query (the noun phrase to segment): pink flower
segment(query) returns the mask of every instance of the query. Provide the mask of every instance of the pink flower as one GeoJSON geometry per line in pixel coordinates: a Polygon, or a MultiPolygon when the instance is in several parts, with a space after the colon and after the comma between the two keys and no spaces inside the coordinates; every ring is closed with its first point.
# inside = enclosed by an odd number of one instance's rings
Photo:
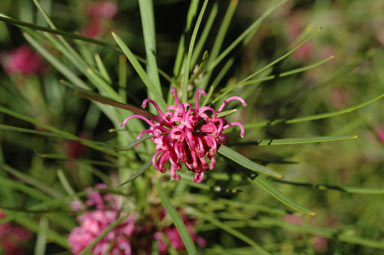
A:
{"type": "Polygon", "coordinates": [[[94,38],[98,36],[104,32],[105,28],[105,22],[109,19],[111,19],[116,16],[118,10],[117,7],[116,3],[112,1],[107,1],[105,2],[96,2],[91,4],[87,6],[86,13],[90,18],[90,22],[86,27],[83,32],[84,35],[88,37],[94,38]]]}
{"type": "Polygon", "coordinates": [[[90,17],[100,19],[100,18],[109,19],[115,17],[117,13],[117,6],[115,2],[111,1],[106,1],[108,2],[97,2],[92,4],[88,6],[87,12],[90,17]]]}
{"type": "Polygon", "coordinates": [[[42,60],[38,54],[32,51],[28,46],[22,46],[12,51],[7,55],[3,64],[4,68],[8,74],[13,74],[18,73],[26,76],[28,75],[40,73],[44,71],[43,65],[42,64],[42,60]]]}
{"type": "MultiPolygon", "coordinates": [[[[13,224],[9,222],[4,224],[0,225],[0,254],[6,254],[19,255],[28,254],[26,249],[25,244],[32,236],[30,232],[27,229],[13,225],[13,224]]],[[[0,213],[0,219],[6,216],[2,213],[0,213]]]]}
{"type": "MultiPolygon", "coordinates": [[[[168,248],[167,243],[166,245],[165,238],[167,238],[168,239],[171,246],[180,251],[185,249],[185,247],[180,235],[178,231],[174,225],[170,225],[172,226],[167,227],[160,232],[156,232],[153,237],[158,241],[159,247],[159,253],[162,254],[167,254],[168,248]]],[[[185,216],[182,217],[183,221],[186,226],[189,233],[193,241],[202,247],[205,247],[207,243],[206,242],[203,238],[197,235],[196,234],[194,230],[195,221],[189,219],[185,216]]]]}
{"type": "MultiPolygon", "coordinates": [[[[86,204],[87,208],[95,207],[95,210],[87,211],[78,217],[79,226],[72,230],[69,236],[68,241],[74,255],[78,254],[83,250],[99,235],[111,224],[119,218],[121,214],[115,197],[111,194],[101,195],[101,193],[91,188],[88,188],[88,199],[85,204],[86,204]]],[[[113,229],[93,247],[92,254],[99,255],[111,254],[116,255],[128,255],[132,254],[131,246],[129,238],[133,233],[135,228],[133,215],[129,215],[125,220],[113,229]]],[[[101,189],[106,188],[106,185],[100,184],[95,187],[101,189]]],[[[78,201],[74,209],[79,211],[78,201]]]]}
{"type": "Polygon", "coordinates": [[[317,235],[312,238],[312,244],[315,251],[318,252],[324,251],[328,246],[328,239],[324,237],[318,236],[317,235]]]}
{"type": "Polygon", "coordinates": [[[103,27],[103,23],[96,19],[93,19],[89,25],[84,29],[83,34],[88,37],[94,38],[101,34],[102,33],[104,28],[103,27]]]}
{"type": "MultiPolygon", "coordinates": [[[[303,22],[300,13],[292,13],[292,17],[288,20],[287,25],[287,29],[289,37],[291,42],[295,41],[297,38],[303,31],[303,22]]],[[[311,42],[307,42],[307,43],[303,45],[296,51],[292,55],[296,60],[303,61],[308,59],[313,51],[313,46],[311,42]]]]}
{"type": "Polygon", "coordinates": [[[150,99],[144,99],[142,106],[144,109],[150,102],[157,110],[159,115],[154,117],[150,120],[143,116],[139,115],[133,115],[126,118],[121,126],[126,126],[128,120],[134,118],[138,118],[143,120],[149,124],[150,128],[139,133],[137,140],[146,133],[153,135],[152,141],[155,143],[157,151],[153,157],[152,161],[154,167],[163,173],[167,172],[164,163],[170,162],[171,167],[170,169],[171,175],[175,180],[180,180],[181,176],[175,173],[182,168],[181,162],[185,164],[187,168],[195,173],[194,182],[202,182],[205,171],[214,169],[216,164],[215,155],[220,145],[225,143],[228,139],[227,135],[222,134],[223,130],[233,126],[239,126],[241,131],[239,135],[244,136],[244,129],[241,123],[237,122],[227,123],[224,117],[218,117],[217,114],[221,112],[227,103],[233,100],[237,100],[241,102],[243,106],[247,105],[242,98],[234,96],[226,99],[216,112],[213,108],[206,106],[199,108],[199,94],[206,95],[206,92],[202,89],[197,89],[195,96],[195,106],[188,103],[181,103],[174,88],[170,89],[176,101],[176,105],[170,105],[164,113],[154,101],[150,99]],[[206,113],[210,111],[211,117],[206,113]]]}
{"type": "Polygon", "coordinates": [[[375,130],[375,133],[378,139],[383,143],[384,143],[384,125],[379,125],[381,126],[377,126],[374,130],[375,130]]]}
{"type": "Polygon", "coordinates": [[[291,214],[286,214],[284,217],[284,222],[295,225],[297,225],[301,226],[305,224],[305,220],[304,219],[301,215],[291,214]]]}

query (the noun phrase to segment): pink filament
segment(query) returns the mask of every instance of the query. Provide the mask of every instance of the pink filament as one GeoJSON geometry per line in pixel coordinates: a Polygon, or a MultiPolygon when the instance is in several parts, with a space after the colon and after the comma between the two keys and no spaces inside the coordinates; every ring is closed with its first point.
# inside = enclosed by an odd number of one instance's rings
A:
{"type": "Polygon", "coordinates": [[[217,112],[221,112],[226,105],[231,101],[233,100],[237,100],[241,102],[244,107],[248,106],[247,105],[244,100],[240,97],[236,96],[231,96],[233,97],[230,97],[223,102],[223,103],[219,108],[217,112]]]}

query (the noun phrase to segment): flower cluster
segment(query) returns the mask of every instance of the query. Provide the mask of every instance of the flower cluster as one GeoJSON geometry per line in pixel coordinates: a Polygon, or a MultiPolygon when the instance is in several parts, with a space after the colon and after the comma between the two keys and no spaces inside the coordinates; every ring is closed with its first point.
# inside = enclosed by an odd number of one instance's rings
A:
{"type": "MultiPolygon", "coordinates": [[[[167,214],[163,207],[152,207],[150,217],[144,222],[139,222],[135,223],[136,217],[131,214],[119,224],[107,233],[91,250],[92,254],[97,255],[126,255],[155,254],[164,255],[168,253],[171,247],[179,251],[184,250],[185,246],[176,228],[173,224],[165,226],[156,226],[158,221],[163,219],[167,214]],[[152,245],[156,241],[158,245],[155,251],[152,245]]],[[[72,202],[72,207],[74,211],[84,212],[78,218],[80,226],[73,229],[70,234],[68,240],[71,249],[74,255],[78,255],[102,233],[105,229],[119,218],[121,214],[118,208],[118,204],[115,196],[108,193],[103,195],[98,191],[93,188],[87,188],[87,199],[84,205],[79,201],[72,202]]],[[[182,219],[193,241],[202,247],[206,247],[206,241],[195,233],[194,227],[197,221],[182,215],[182,219]]],[[[108,187],[104,184],[99,184],[95,187],[100,190],[108,187]]],[[[2,230],[0,227],[0,236],[2,230]]]]}
{"type": "MultiPolygon", "coordinates": [[[[9,254],[18,255],[27,254],[27,251],[24,246],[27,241],[31,239],[32,235],[27,229],[13,225],[13,224],[9,222],[4,224],[0,225],[0,254],[9,254]]],[[[0,219],[6,216],[2,213],[0,213],[0,219]]]]}
{"type": "MultiPolygon", "coordinates": [[[[110,194],[102,195],[90,187],[88,190],[88,199],[85,204],[88,208],[95,207],[95,210],[88,210],[78,217],[78,221],[81,227],[77,227],[71,231],[68,241],[74,255],[78,254],[83,250],[99,235],[111,224],[117,220],[120,216],[120,212],[116,198],[110,194]]],[[[132,250],[129,238],[133,233],[135,228],[133,215],[129,215],[125,220],[113,229],[93,247],[92,254],[99,255],[111,254],[116,255],[132,255],[132,250]]],[[[81,210],[85,208],[78,202],[73,204],[73,210],[81,210]]],[[[101,189],[106,188],[106,185],[100,184],[95,187],[101,189]]]]}
{"type": "Polygon", "coordinates": [[[241,130],[240,136],[244,137],[244,129],[241,123],[237,122],[227,123],[224,117],[218,117],[218,113],[222,111],[227,103],[233,100],[237,100],[241,102],[243,106],[247,105],[242,98],[234,96],[227,98],[217,111],[210,106],[199,107],[199,94],[206,95],[206,92],[202,89],[197,89],[195,96],[195,106],[188,103],[181,103],[174,88],[170,88],[177,104],[168,106],[164,113],[152,99],[144,99],[142,106],[144,109],[149,102],[158,110],[159,115],[154,117],[150,120],[140,115],[133,115],[126,118],[122,124],[123,128],[131,118],[138,118],[144,120],[150,125],[150,128],[139,133],[138,140],[143,134],[148,133],[154,136],[150,139],[155,143],[157,151],[153,157],[153,166],[164,174],[166,172],[165,163],[170,162],[170,168],[171,176],[178,181],[181,177],[176,172],[182,168],[181,162],[185,164],[187,168],[195,173],[194,182],[202,182],[205,171],[214,169],[216,164],[215,155],[220,145],[225,143],[228,139],[227,135],[222,134],[223,130],[233,126],[239,126],[241,130]],[[210,116],[207,112],[211,112],[210,116]]]}

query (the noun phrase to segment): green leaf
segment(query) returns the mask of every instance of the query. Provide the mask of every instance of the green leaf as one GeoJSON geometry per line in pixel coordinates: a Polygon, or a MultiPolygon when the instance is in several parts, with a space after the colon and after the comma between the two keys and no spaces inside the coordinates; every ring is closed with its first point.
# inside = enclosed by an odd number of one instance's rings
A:
{"type": "Polygon", "coordinates": [[[143,137],[134,141],[134,142],[122,148],[117,148],[114,150],[119,151],[123,151],[128,150],[132,148],[136,145],[139,144],[148,139],[155,137],[155,135],[151,135],[149,136],[143,137]]]}
{"type": "MultiPolygon", "coordinates": [[[[286,58],[298,50],[305,44],[311,40],[320,30],[316,30],[298,45],[280,57],[263,67],[257,71],[248,76],[238,83],[228,88],[225,93],[222,94],[218,97],[213,100],[213,103],[217,102],[220,99],[239,86],[246,84],[247,81],[259,74],[260,74],[273,66],[286,58]]],[[[263,77],[262,79],[268,80],[273,78],[269,77],[263,77]]],[[[254,81],[250,82],[254,84],[254,81]]]]}
{"type": "Polygon", "coordinates": [[[252,246],[257,253],[258,254],[270,254],[269,252],[264,249],[252,240],[245,235],[229,226],[227,224],[223,223],[206,213],[202,213],[197,211],[198,210],[193,210],[193,212],[195,212],[199,218],[209,221],[209,222],[217,227],[222,229],[227,232],[243,241],[248,244],[252,246]]]}
{"type": "Polygon", "coordinates": [[[0,125],[0,130],[5,130],[17,132],[34,134],[39,135],[69,140],[76,141],[80,142],[88,147],[114,156],[119,156],[116,152],[107,148],[108,144],[100,142],[83,139],[61,130],[57,129],[54,127],[44,123],[38,121],[28,117],[11,111],[7,109],[0,106],[0,112],[11,115],[12,116],[26,121],[55,133],[51,133],[43,131],[39,131],[28,129],[1,124],[0,125]]]}
{"type": "Polygon", "coordinates": [[[185,33],[182,33],[182,35],[180,39],[178,48],[175,61],[174,70],[173,69],[174,76],[178,76],[180,72],[185,52],[185,45],[186,35],[188,35],[192,24],[192,22],[197,12],[197,11],[199,4],[199,0],[191,0],[187,15],[185,33]]]}
{"type": "Polygon", "coordinates": [[[61,35],[71,39],[74,39],[83,41],[95,44],[112,49],[118,51],[120,51],[115,45],[104,42],[87,37],[80,35],[81,34],[72,33],[60,30],[48,28],[46,27],[40,26],[30,23],[21,21],[7,17],[3,14],[0,13],[0,21],[6,22],[6,23],[24,27],[46,32],[53,34],[61,35]]]}
{"type": "Polygon", "coordinates": [[[316,215],[316,213],[297,204],[292,201],[284,194],[271,185],[268,181],[260,176],[257,177],[252,180],[260,187],[276,199],[284,204],[289,207],[301,213],[307,214],[312,216],[316,215]]]}
{"type": "Polygon", "coordinates": [[[254,33],[256,29],[258,29],[266,17],[267,17],[275,10],[287,1],[288,0],[282,0],[268,9],[267,11],[263,12],[263,15],[259,18],[238,37],[233,43],[229,46],[217,57],[213,63],[209,65],[208,70],[210,70],[216,67],[233,49],[247,37],[250,33],[254,33]]]}
{"type": "Polygon", "coordinates": [[[349,186],[330,185],[328,184],[318,184],[308,183],[296,182],[285,180],[271,180],[273,181],[282,184],[294,185],[295,186],[310,188],[315,189],[326,191],[331,190],[335,190],[348,193],[357,194],[362,194],[379,195],[384,194],[384,189],[376,188],[353,187],[349,186]]]}
{"type": "Polygon", "coordinates": [[[27,33],[23,33],[23,35],[28,42],[50,63],[51,64],[70,81],[78,87],[84,89],[89,89],[89,86],[86,84],[80,79],[77,76],[74,72],[69,69],[64,65],[56,58],[51,54],[38,42],[29,35],[27,33]]]}
{"type": "Polygon", "coordinates": [[[67,155],[57,154],[44,154],[37,152],[36,153],[37,155],[43,158],[53,159],[57,160],[66,161],[81,162],[79,163],[89,164],[93,165],[110,167],[117,168],[120,166],[113,163],[104,161],[88,160],[90,159],[72,158],[65,156],[67,155]]]}
{"type": "MultiPolygon", "coordinates": [[[[147,70],[148,76],[158,91],[162,92],[161,87],[157,63],[156,43],[155,26],[155,21],[153,9],[153,5],[152,0],[138,0],[139,4],[140,14],[143,30],[144,41],[147,60],[147,70]]],[[[158,95],[162,97],[162,94],[158,95]]]]}
{"type": "MultiPolygon", "coordinates": [[[[230,24],[234,13],[238,4],[238,0],[231,0],[229,4],[225,14],[223,20],[217,33],[215,36],[215,40],[213,44],[210,56],[207,64],[211,64],[217,57],[219,53],[223,43],[225,36],[226,35],[230,24]]],[[[202,81],[199,85],[200,88],[206,89],[207,86],[210,78],[212,74],[212,69],[210,69],[204,76],[202,81]]]]}
{"type": "Polygon", "coordinates": [[[218,117],[222,117],[226,116],[235,112],[237,112],[237,109],[232,109],[230,110],[218,113],[217,116],[218,117]]]}
{"type": "Polygon", "coordinates": [[[280,73],[280,74],[275,75],[271,75],[255,79],[237,83],[229,87],[223,89],[226,93],[224,94],[228,94],[231,91],[237,87],[249,85],[254,84],[258,84],[264,81],[266,81],[274,79],[281,77],[286,77],[295,74],[303,72],[319,66],[335,58],[333,57],[335,56],[331,56],[327,58],[310,65],[280,73]]]}
{"type": "Polygon", "coordinates": [[[45,217],[41,217],[40,220],[39,226],[39,230],[37,234],[37,237],[35,245],[35,255],[43,255],[45,254],[47,239],[46,241],[47,235],[47,231],[49,227],[49,222],[47,218],[45,217]]]}
{"type": "Polygon", "coordinates": [[[153,83],[150,79],[145,71],[140,64],[135,56],[119,36],[112,32],[112,35],[114,39],[119,46],[127,57],[131,64],[138,74],[144,83],[152,94],[155,100],[160,107],[161,109],[165,110],[166,108],[166,104],[164,100],[161,95],[162,95],[162,92],[153,83]]]}
{"type": "Polygon", "coordinates": [[[60,192],[50,187],[38,180],[11,167],[5,164],[1,166],[5,171],[11,174],[22,181],[39,189],[45,193],[54,197],[59,198],[63,196],[60,192]]]}
{"type": "Polygon", "coordinates": [[[202,105],[207,105],[207,104],[211,98],[213,93],[216,88],[220,83],[230,68],[234,62],[234,58],[230,58],[226,63],[219,73],[216,77],[212,84],[209,86],[209,90],[207,96],[206,96],[202,105]]]}
{"type": "Polygon", "coordinates": [[[207,39],[208,35],[211,30],[214,21],[218,11],[218,2],[215,2],[212,7],[208,18],[204,25],[204,28],[201,34],[193,52],[191,63],[191,66],[195,66],[195,65],[207,39]]]}
{"type": "MultiPolygon", "coordinates": [[[[61,235],[55,231],[48,229],[46,229],[46,234],[48,239],[61,246],[62,247],[69,249],[69,247],[67,237],[61,235]]],[[[32,231],[38,233],[40,230],[40,225],[35,222],[31,219],[25,215],[22,217],[18,217],[14,220],[15,222],[32,231]]]]}
{"type": "Polygon", "coordinates": [[[140,167],[138,171],[132,175],[125,181],[118,186],[120,186],[124,185],[134,180],[144,173],[145,171],[146,170],[151,166],[152,162],[152,156],[148,161],[144,163],[144,165],[140,167]]]}
{"type": "Polygon", "coordinates": [[[126,100],[127,94],[127,78],[128,74],[127,69],[127,60],[125,56],[123,55],[122,54],[119,58],[119,67],[118,78],[119,90],[119,94],[122,99],[126,100]]]}
{"type": "Polygon", "coordinates": [[[333,112],[319,114],[302,117],[297,118],[293,119],[280,119],[268,121],[258,122],[260,123],[247,124],[243,126],[246,128],[252,128],[268,126],[273,126],[279,124],[292,124],[309,121],[321,119],[328,118],[348,113],[357,110],[373,103],[379,100],[384,97],[384,93],[383,93],[378,96],[368,101],[342,110],[333,112]]]}
{"type": "Polygon", "coordinates": [[[224,145],[221,145],[218,151],[219,153],[233,161],[246,168],[252,171],[263,174],[271,176],[277,178],[282,178],[282,174],[281,174],[270,169],[264,166],[258,164],[252,161],[235,151],[224,145]]]}
{"type": "Polygon", "coordinates": [[[305,39],[299,44],[295,47],[280,57],[276,59],[267,65],[261,68],[255,72],[251,74],[238,83],[240,85],[245,82],[268,69],[281,61],[285,59],[291,55],[299,49],[305,44],[311,40],[313,39],[313,37],[321,30],[317,29],[319,30],[316,30],[305,39]]]}
{"type": "Polygon", "coordinates": [[[248,141],[228,144],[228,146],[244,146],[255,145],[260,146],[281,145],[303,144],[310,143],[320,143],[324,142],[341,141],[347,140],[356,139],[359,137],[357,136],[322,136],[320,137],[300,138],[296,138],[274,139],[266,139],[255,141],[248,141]]]}
{"type": "Polygon", "coordinates": [[[204,13],[208,3],[208,0],[205,0],[202,7],[195,25],[190,42],[187,54],[187,58],[185,63],[184,74],[184,81],[182,89],[182,101],[185,102],[188,100],[187,95],[188,90],[187,90],[189,78],[189,73],[192,56],[195,42],[204,13]]]}
{"type": "Polygon", "coordinates": [[[98,68],[98,69],[102,75],[105,80],[109,83],[113,82],[112,81],[109,75],[107,70],[106,69],[104,64],[99,54],[96,54],[95,57],[96,64],[98,68]]]}
{"type": "MultiPolygon", "coordinates": [[[[6,186],[20,191],[32,197],[42,201],[45,201],[50,199],[50,197],[39,191],[34,188],[32,188],[18,181],[12,180],[12,179],[0,176],[0,184],[6,186]]],[[[2,168],[5,166],[0,166],[2,168]]],[[[1,226],[1,222],[0,224],[1,226]]]]}
{"type": "Polygon", "coordinates": [[[172,205],[170,201],[162,187],[160,182],[157,182],[157,189],[162,205],[169,215],[177,229],[189,255],[196,255],[197,253],[196,248],[192,239],[183,221],[177,212],[172,205]]]}
{"type": "Polygon", "coordinates": [[[76,92],[75,90],[75,95],[104,104],[110,105],[115,107],[129,111],[143,116],[149,119],[152,119],[155,115],[141,108],[137,107],[133,105],[122,103],[106,97],[91,93],[77,90],[76,92]]]}
{"type": "Polygon", "coordinates": [[[228,225],[235,225],[238,227],[250,227],[271,228],[275,231],[276,227],[280,228],[285,229],[299,233],[304,233],[312,235],[315,235],[344,242],[354,244],[375,248],[384,249],[384,244],[382,240],[377,241],[362,237],[353,235],[345,231],[341,231],[336,229],[328,228],[320,228],[309,225],[304,225],[290,224],[280,220],[267,217],[263,217],[259,220],[248,220],[245,222],[241,222],[237,221],[233,222],[227,222],[228,225]]]}

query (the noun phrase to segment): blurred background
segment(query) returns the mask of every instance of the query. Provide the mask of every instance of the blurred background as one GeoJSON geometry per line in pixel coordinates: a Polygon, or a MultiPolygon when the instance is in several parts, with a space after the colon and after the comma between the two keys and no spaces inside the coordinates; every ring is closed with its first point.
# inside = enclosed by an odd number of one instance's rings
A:
{"type": "MultiPolygon", "coordinates": [[[[287,2],[269,17],[247,44],[234,50],[235,62],[224,79],[225,83],[241,79],[284,54],[314,29],[322,28],[316,36],[287,59],[275,65],[269,74],[276,74],[316,63],[331,56],[331,61],[304,72],[263,82],[251,94],[246,86],[235,91],[244,98],[249,106],[236,116],[246,125],[247,139],[287,138],[323,136],[359,136],[356,140],[316,144],[261,147],[237,147],[241,153],[251,158],[271,164],[274,169],[282,170],[285,179],[298,183],[331,185],[327,189],[314,185],[297,185],[277,183],[278,188],[298,203],[317,212],[314,217],[290,213],[279,203],[256,187],[246,186],[236,199],[281,210],[276,213],[280,224],[267,219],[252,226],[251,222],[243,230],[269,250],[281,254],[383,254],[375,245],[350,243],[343,241],[343,234],[351,234],[373,240],[384,240],[384,195],[355,194],[341,190],[338,186],[382,188],[384,180],[384,129],[383,102],[379,101],[353,112],[325,119],[288,125],[284,124],[253,127],[249,124],[278,119],[288,119],[321,113],[338,111],[371,100],[384,92],[384,1],[335,0],[291,1],[287,2]],[[321,236],[310,229],[321,229],[327,233],[321,236]]],[[[107,131],[114,126],[92,103],[73,95],[72,91],[59,83],[63,77],[29,46],[18,27],[0,22],[0,105],[63,129],[84,138],[106,142],[115,136],[107,131]]],[[[111,31],[116,32],[139,56],[145,56],[137,1],[40,0],[41,4],[60,30],[75,32],[113,44],[111,31]]],[[[0,134],[0,161],[23,173],[44,181],[49,186],[55,182],[57,163],[67,172],[77,190],[98,183],[89,171],[80,171],[79,168],[89,169],[89,165],[44,158],[41,154],[48,153],[64,154],[71,158],[83,158],[96,159],[104,156],[76,142],[70,142],[2,130],[0,134]]],[[[166,73],[171,74],[178,42],[185,25],[188,1],[154,1],[158,52],[158,64],[166,73]]],[[[228,45],[269,7],[270,1],[253,1],[241,0],[238,6],[223,45],[228,45]]],[[[1,0],[0,12],[13,18],[41,26],[48,26],[30,0],[1,0]]],[[[207,227],[202,226],[199,233],[211,244],[207,249],[213,254],[221,249],[237,247],[243,245],[224,233],[217,236],[207,227]]],[[[112,81],[119,83],[119,54],[109,49],[83,43],[94,53],[99,54],[111,75],[112,81]]],[[[127,80],[130,87],[126,102],[138,106],[146,96],[145,89],[136,73],[128,66],[127,80]]],[[[0,204],[12,207],[26,206],[31,202],[21,194],[11,195],[0,187],[0,204]]],[[[26,232],[14,237],[16,246],[26,250],[34,245],[34,235],[26,232]]],[[[27,128],[34,126],[0,113],[0,123],[27,128]]],[[[217,20],[222,19],[227,5],[219,6],[217,20]]],[[[104,166],[103,173],[113,174],[114,170],[104,166]]],[[[60,53],[49,47],[50,52],[60,59],[60,53]]],[[[247,250],[237,249],[235,254],[249,254],[247,250]]],[[[210,33],[207,48],[215,37],[215,33],[210,33]]],[[[54,252],[61,250],[52,244],[49,248],[54,252]]],[[[2,176],[9,176],[9,170],[0,172],[2,176]]],[[[18,228],[17,222],[8,227],[18,228]]],[[[254,215],[249,208],[249,218],[254,215]]],[[[214,23],[212,30],[218,30],[214,23]]]]}

